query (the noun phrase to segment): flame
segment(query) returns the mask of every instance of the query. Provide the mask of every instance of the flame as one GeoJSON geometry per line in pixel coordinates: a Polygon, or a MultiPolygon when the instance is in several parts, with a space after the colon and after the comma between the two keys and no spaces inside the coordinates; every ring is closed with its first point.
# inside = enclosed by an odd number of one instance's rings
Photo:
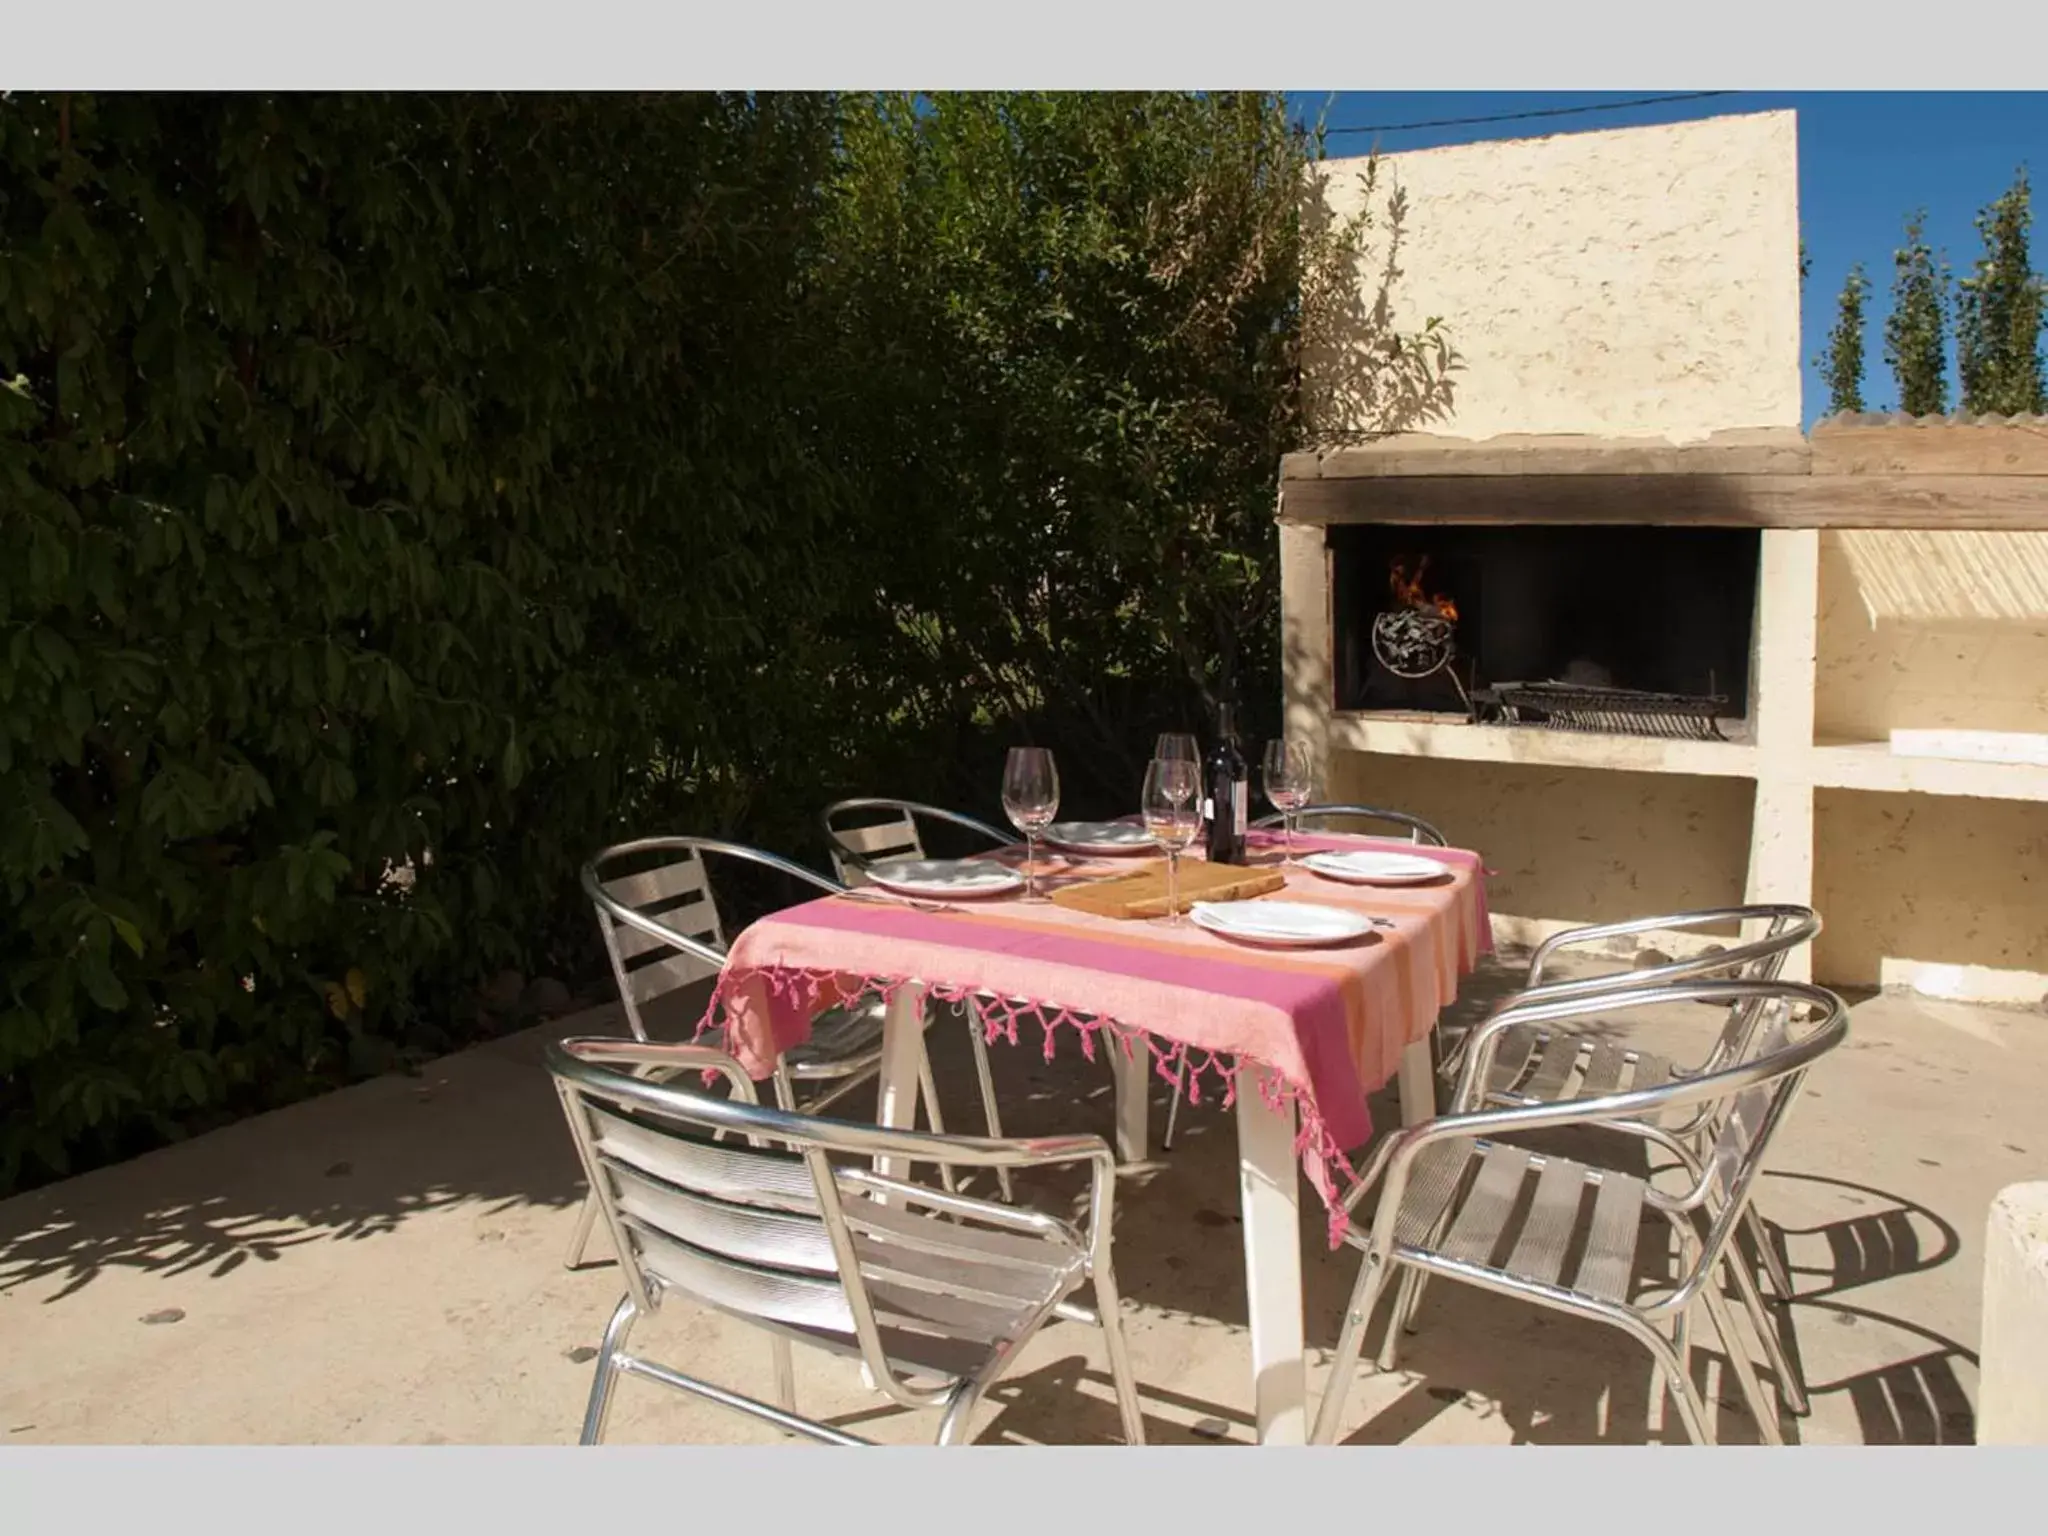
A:
{"type": "Polygon", "coordinates": [[[1405,608],[1432,613],[1454,623],[1459,617],[1457,607],[1447,596],[1428,594],[1423,583],[1429,561],[1426,555],[1417,560],[1412,578],[1405,561],[1397,560],[1391,563],[1389,583],[1391,593],[1396,603],[1405,608]]]}

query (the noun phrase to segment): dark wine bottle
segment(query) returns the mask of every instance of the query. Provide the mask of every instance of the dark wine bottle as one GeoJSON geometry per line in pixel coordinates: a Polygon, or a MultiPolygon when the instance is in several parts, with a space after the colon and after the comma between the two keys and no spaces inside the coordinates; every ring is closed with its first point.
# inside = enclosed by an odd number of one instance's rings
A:
{"type": "Polygon", "coordinates": [[[1204,765],[1204,791],[1209,811],[1206,848],[1206,857],[1211,863],[1242,864],[1246,862],[1246,835],[1249,806],[1249,772],[1236,741],[1234,707],[1227,703],[1218,707],[1218,738],[1204,765]]]}

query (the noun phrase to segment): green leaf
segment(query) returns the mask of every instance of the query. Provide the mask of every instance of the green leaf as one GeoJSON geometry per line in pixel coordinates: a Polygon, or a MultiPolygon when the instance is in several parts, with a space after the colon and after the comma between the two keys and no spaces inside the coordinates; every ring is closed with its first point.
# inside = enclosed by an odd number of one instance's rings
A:
{"type": "Polygon", "coordinates": [[[103,957],[86,953],[81,959],[78,968],[79,979],[93,1003],[107,1012],[116,1012],[126,1007],[128,995],[126,990],[108,967],[103,957]]]}

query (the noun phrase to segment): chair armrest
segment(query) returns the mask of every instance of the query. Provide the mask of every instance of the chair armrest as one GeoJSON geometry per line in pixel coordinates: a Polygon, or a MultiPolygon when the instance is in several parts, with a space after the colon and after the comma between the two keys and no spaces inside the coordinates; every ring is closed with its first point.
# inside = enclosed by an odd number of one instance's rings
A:
{"type": "Polygon", "coordinates": [[[840,1168],[835,1170],[840,1182],[867,1191],[884,1194],[930,1209],[1037,1236],[1063,1238],[1078,1247],[1086,1246],[1083,1238],[1070,1224],[1042,1211],[983,1200],[883,1176],[862,1168],[840,1168]]]}
{"type": "MultiPolygon", "coordinates": [[[[1090,1163],[1091,1185],[1086,1236],[1082,1239],[1093,1266],[1106,1256],[1112,1222],[1116,1164],[1113,1152],[1101,1136],[1075,1135],[1031,1139],[944,1137],[912,1132],[919,1141],[940,1144],[897,1152],[908,1161],[943,1162],[957,1166],[996,1168],[1047,1167],[1082,1162],[1090,1163]]],[[[956,1202],[964,1213],[1006,1225],[1022,1220],[1029,1231],[1045,1232],[1044,1222],[1072,1238],[1073,1228],[1053,1217],[910,1185],[859,1169],[840,1169],[840,1177],[941,1208],[940,1201],[956,1202]]]]}

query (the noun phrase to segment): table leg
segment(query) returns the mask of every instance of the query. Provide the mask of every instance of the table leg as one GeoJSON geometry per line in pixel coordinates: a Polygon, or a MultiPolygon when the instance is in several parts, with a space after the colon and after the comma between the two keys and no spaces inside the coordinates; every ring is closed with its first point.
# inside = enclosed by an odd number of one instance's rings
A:
{"type": "Polygon", "coordinates": [[[1127,1057],[1123,1043],[1105,1032],[1101,1037],[1109,1054],[1116,1099],[1116,1149],[1118,1160],[1124,1163],[1143,1162],[1149,1155],[1149,1092],[1151,1076],[1151,1054],[1149,1046],[1142,1037],[1132,1043],[1127,1057]]]}
{"type": "MultiPolygon", "coordinates": [[[[916,983],[906,983],[895,991],[885,1013],[878,1087],[877,1126],[895,1129],[915,1129],[924,1023],[923,1010],[925,987],[916,983]]],[[[900,1159],[878,1157],[875,1170],[884,1177],[904,1178],[910,1170],[900,1159]]]]}
{"type": "Polygon", "coordinates": [[[1405,1126],[1413,1126],[1434,1118],[1437,1113],[1436,1084],[1429,1034],[1411,1043],[1403,1049],[1398,1075],[1402,1121],[1405,1126]]]}
{"type": "Polygon", "coordinates": [[[1279,1110],[1270,1107],[1250,1079],[1249,1068],[1236,1100],[1240,1157],[1240,1184],[1257,1437],[1260,1444],[1303,1444],[1307,1435],[1299,1181],[1294,1145],[1297,1118],[1291,1102],[1279,1110]]]}

